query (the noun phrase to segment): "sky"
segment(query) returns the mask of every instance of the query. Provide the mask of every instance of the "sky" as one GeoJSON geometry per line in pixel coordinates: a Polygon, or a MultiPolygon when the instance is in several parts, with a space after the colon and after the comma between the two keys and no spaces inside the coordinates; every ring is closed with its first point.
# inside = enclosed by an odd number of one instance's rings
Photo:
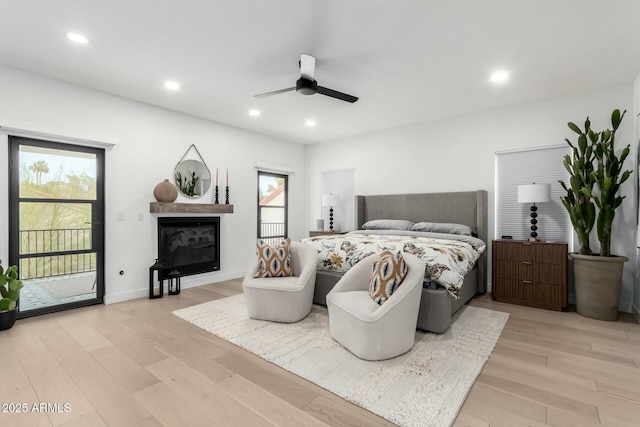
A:
{"type": "Polygon", "coordinates": [[[274,187],[274,188],[278,186],[277,182],[275,177],[262,175],[260,177],[260,189],[262,193],[262,194],[267,195],[268,193],[268,189],[270,185],[274,187]]]}
{"type": "Polygon", "coordinates": [[[80,175],[85,174],[90,177],[96,178],[96,165],[95,156],[92,154],[60,150],[42,149],[38,147],[31,147],[21,146],[20,155],[20,171],[22,171],[24,166],[28,167],[41,160],[46,162],[49,168],[49,173],[43,174],[41,183],[43,184],[52,181],[63,181],[66,174],[71,174],[80,175]]]}

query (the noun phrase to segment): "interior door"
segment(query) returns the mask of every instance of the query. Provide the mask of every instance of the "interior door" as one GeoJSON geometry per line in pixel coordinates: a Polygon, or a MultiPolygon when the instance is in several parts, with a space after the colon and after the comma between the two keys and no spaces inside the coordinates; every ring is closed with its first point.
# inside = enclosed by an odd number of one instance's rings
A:
{"type": "Polygon", "coordinates": [[[9,140],[10,230],[9,235],[10,265],[18,265],[20,278],[24,283],[19,302],[19,318],[103,302],[104,290],[104,150],[96,148],[12,136],[9,140]]]}

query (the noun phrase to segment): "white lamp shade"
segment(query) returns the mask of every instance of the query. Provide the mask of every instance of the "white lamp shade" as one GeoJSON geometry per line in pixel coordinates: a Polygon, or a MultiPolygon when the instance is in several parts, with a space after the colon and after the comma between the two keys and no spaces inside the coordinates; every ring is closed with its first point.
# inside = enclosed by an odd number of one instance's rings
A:
{"type": "Polygon", "coordinates": [[[531,184],[529,185],[521,185],[517,187],[518,193],[518,203],[538,203],[547,202],[551,201],[551,188],[550,184],[531,184]]]}
{"type": "Polygon", "coordinates": [[[340,196],[339,195],[331,194],[327,194],[322,196],[322,205],[325,207],[332,207],[338,205],[340,200],[340,196]]]}

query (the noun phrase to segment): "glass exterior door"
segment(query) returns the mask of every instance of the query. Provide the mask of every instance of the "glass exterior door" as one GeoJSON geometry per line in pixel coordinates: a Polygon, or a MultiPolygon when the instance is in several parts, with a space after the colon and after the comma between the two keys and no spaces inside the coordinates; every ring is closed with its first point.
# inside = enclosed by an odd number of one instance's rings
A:
{"type": "Polygon", "coordinates": [[[20,278],[24,283],[19,302],[19,318],[102,302],[104,291],[103,279],[104,217],[104,187],[103,183],[104,159],[104,150],[19,137],[10,137],[10,263],[18,265],[20,278]]]}

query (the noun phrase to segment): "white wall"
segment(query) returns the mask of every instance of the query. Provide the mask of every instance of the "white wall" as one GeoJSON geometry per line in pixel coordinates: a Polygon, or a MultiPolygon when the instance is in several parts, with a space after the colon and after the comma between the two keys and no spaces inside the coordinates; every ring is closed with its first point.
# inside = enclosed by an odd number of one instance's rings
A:
{"type": "MultiPolygon", "coordinates": [[[[162,109],[7,67],[0,66],[0,122],[28,122],[35,128],[56,129],[56,134],[117,142],[116,147],[106,151],[106,241],[105,267],[106,303],[148,295],[148,269],[156,256],[156,216],[149,213],[149,202],[154,201],[152,193],[154,186],[165,178],[172,178],[173,169],[190,145],[194,143],[211,170],[230,171],[230,202],[235,205],[235,213],[221,215],[221,271],[184,278],[182,284],[186,287],[242,276],[254,254],[257,216],[256,198],[257,172],[254,167],[257,161],[282,165],[295,172],[289,179],[290,203],[289,228],[292,239],[302,238],[306,229],[304,207],[304,146],[281,141],[223,125],[162,109]],[[117,212],[124,214],[124,221],[116,221],[117,212]],[[117,273],[124,270],[123,277],[117,273]]],[[[0,257],[8,264],[7,150],[8,136],[0,133],[0,185],[0,257]]],[[[206,196],[212,203],[211,191],[206,196]]],[[[176,201],[188,201],[182,197],[176,201]]]]}
{"type": "MultiPolygon", "coordinates": [[[[306,151],[307,214],[306,226],[312,229],[316,212],[320,210],[319,201],[321,171],[331,169],[356,168],[356,194],[376,194],[484,190],[489,192],[489,235],[494,237],[494,159],[496,151],[563,144],[565,137],[571,137],[571,132],[566,125],[568,121],[583,122],[588,114],[595,129],[610,127],[610,113],[616,108],[629,110],[617,136],[617,144],[619,148],[632,143],[633,127],[632,85],[623,85],[600,90],[430,122],[309,146],[306,151]]],[[[616,214],[612,252],[635,259],[635,234],[628,231],[636,228],[634,185],[627,184],[622,191],[629,199],[616,214]]],[[[630,312],[635,274],[635,262],[627,262],[625,266],[620,310],[630,312]]],[[[635,157],[635,143],[630,158],[635,157]]],[[[625,166],[632,168],[631,160],[625,166]]]]}

